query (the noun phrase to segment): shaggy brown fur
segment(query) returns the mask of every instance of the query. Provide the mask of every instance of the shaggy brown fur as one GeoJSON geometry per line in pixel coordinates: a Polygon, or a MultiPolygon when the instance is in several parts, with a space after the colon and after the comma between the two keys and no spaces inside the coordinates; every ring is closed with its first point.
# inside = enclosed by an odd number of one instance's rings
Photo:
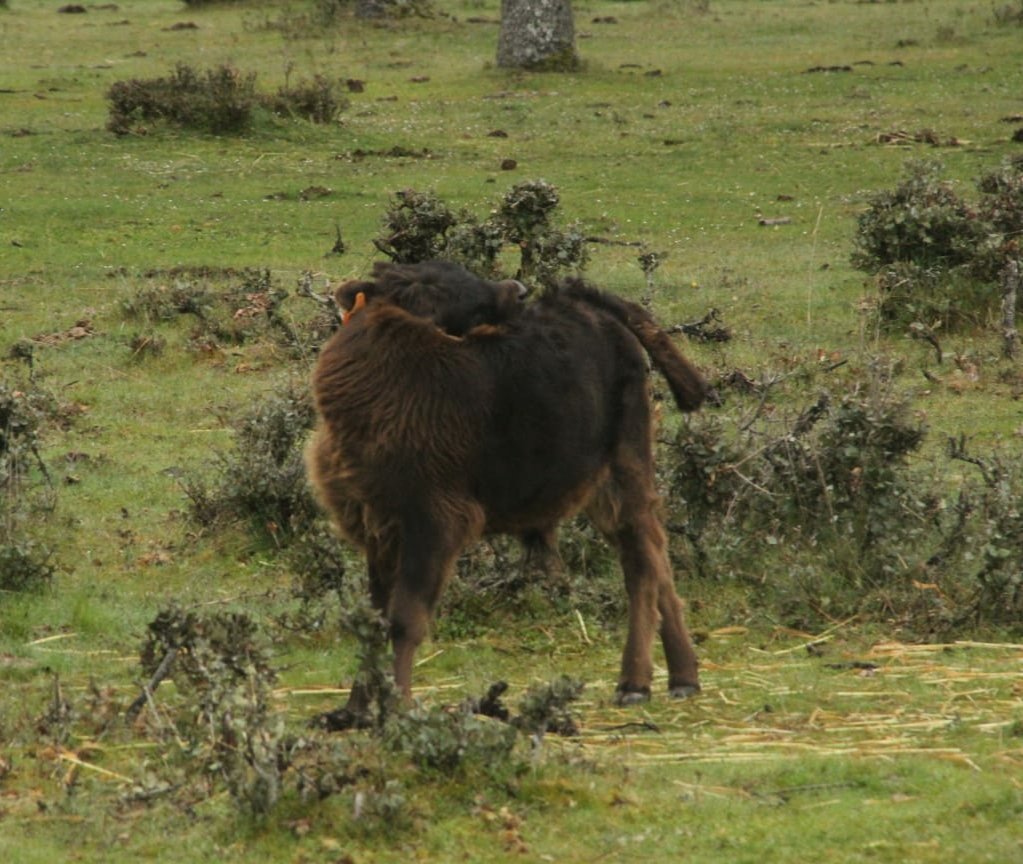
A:
{"type": "MultiPolygon", "coordinates": [[[[583,508],[619,552],[629,602],[628,631],[617,689],[620,703],[649,698],[652,673],[651,642],[658,628],[667,658],[670,694],[682,697],[698,690],[697,660],[685,626],[666,551],[666,539],[657,511],[645,348],[683,410],[695,410],[709,392],[705,382],[643,308],[575,281],[527,306],[510,307],[457,338],[435,326],[437,308],[411,314],[376,284],[369,303],[325,344],[312,381],[321,422],[307,452],[308,467],[318,495],[344,535],[366,553],[372,602],[390,620],[396,683],[406,695],[410,693],[412,661],[455,560],[464,547],[486,533],[511,533],[526,538],[551,538],[559,521],[583,508]]],[[[502,284],[480,281],[484,294],[502,284]]],[[[379,284],[388,280],[385,268],[377,271],[379,284]]]]}

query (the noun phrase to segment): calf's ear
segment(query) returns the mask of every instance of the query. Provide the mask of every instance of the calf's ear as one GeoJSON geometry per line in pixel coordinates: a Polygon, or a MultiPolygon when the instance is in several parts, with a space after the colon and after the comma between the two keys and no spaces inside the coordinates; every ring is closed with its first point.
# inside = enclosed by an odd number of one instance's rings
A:
{"type": "Polygon", "coordinates": [[[346,325],[352,316],[365,307],[366,303],[366,297],[364,292],[359,291],[356,296],[351,308],[342,313],[342,325],[346,325]]]}
{"type": "Polygon", "coordinates": [[[362,280],[349,280],[340,284],[334,291],[335,302],[344,311],[352,310],[360,293],[364,295],[363,302],[376,295],[376,283],[362,280]]]}

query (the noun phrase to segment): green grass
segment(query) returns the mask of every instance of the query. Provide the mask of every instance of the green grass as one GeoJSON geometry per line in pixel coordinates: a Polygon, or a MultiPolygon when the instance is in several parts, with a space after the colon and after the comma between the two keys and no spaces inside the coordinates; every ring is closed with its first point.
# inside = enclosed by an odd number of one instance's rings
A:
{"type": "MultiPolygon", "coordinates": [[[[856,217],[870,191],[894,185],[908,158],[939,158],[962,189],[1018,148],[1002,118],[1023,111],[1018,26],[996,26],[989,7],[945,1],[886,3],[711,0],[711,4],[593,0],[574,7],[584,69],[569,75],[522,75],[495,69],[497,25],[497,0],[437,0],[438,16],[375,26],[344,18],[333,28],[287,26],[308,4],[228,3],[193,9],[176,2],[129,0],[67,16],[48,4],[12,0],[0,16],[0,375],[25,386],[28,369],[7,354],[15,343],[92,322],[93,335],[35,347],[34,382],[57,397],[70,420],[47,428],[42,451],[57,484],[57,511],[34,526],[55,548],[60,567],[55,583],[37,593],[0,595],[0,858],[6,861],[395,861],[418,860],[1000,862],[1019,858],[1023,648],[1011,645],[897,646],[902,633],[884,617],[832,623],[820,658],[802,647],[814,637],[781,627],[756,579],[786,581],[784,553],[714,581],[680,580],[701,645],[705,693],[696,700],[622,711],[609,704],[622,636],[615,617],[603,624],[584,607],[584,634],[570,602],[520,597],[518,613],[442,623],[415,676],[428,703],[456,702],[504,676],[516,700],[529,684],[567,671],[587,680],[580,741],[520,742],[521,772],[511,777],[402,775],[405,824],[354,818],[352,793],[314,801],[289,792],[265,822],[246,816],[221,787],[200,795],[193,758],[165,729],[101,724],[102,710],[124,710],[143,679],[137,655],[147,625],[166,604],[247,611],[272,633],[281,678],[271,707],[299,737],[308,718],[335,705],[355,668],[354,649],[329,616],[324,632],[290,633],[275,626],[295,578],[265,541],[238,527],[202,534],[187,519],[181,472],[209,472],[214,452],[231,446],[230,420],[288,376],[303,378],[310,367],[264,337],[205,353],[194,346],[195,318],[153,323],[127,317],[123,307],[144,289],[175,283],[171,267],[264,268],[288,291],[305,269],[333,282],[368,271],[389,197],[399,188],[432,189],[452,205],[484,214],[514,182],[541,177],[558,186],[565,218],[580,220],[587,234],[670,253],[656,275],[658,317],[673,324],[718,308],[737,338],[723,346],[686,347],[712,373],[786,371],[833,352],[859,370],[876,353],[900,359],[899,380],[932,428],[919,468],[926,473],[947,436],[972,435],[972,448],[1015,447],[1023,415],[1014,391],[1019,377],[991,333],[942,334],[943,348],[976,364],[975,380],[901,334],[870,333],[858,308],[869,289],[849,263],[856,217]],[[262,91],[318,73],[366,81],[339,123],[326,127],[262,117],[245,137],[216,137],[151,125],[144,136],[107,133],[105,92],[114,81],[167,75],[177,62],[258,71],[262,91]],[[879,133],[924,129],[960,146],[882,146],[879,133]],[[63,730],[40,731],[57,680],[76,712],[63,730]],[[131,338],[150,329],[167,341],[161,357],[132,357],[131,338]],[[130,795],[153,776],[182,788],[144,802],[130,795]],[[339,225],[349,252],[327,258],[339,225]],[[299,192],[318,185],[332,194],[301,202],[299,192]],[[790,217],[790,225],[760,227],[759,217],[790,217]],[[851,71],[807,72],[812,67],[849,65],[851,71]],[[395,146],[427,156],[384,156],[395,146]],[[877,669],[829,668],[869,660],[877,669]]],[[[645,285],[633,246],[596,244],[587,274],[599,285],[635,297],[645,285]]],[[[782,413],[853,379],[817,375],[787,391],[782,413]]],[[[172,720],[184,697],[166,683],[156,699],[172,720]]],[[[974,471],[962,462],[944,470],[949,490],[974,471]]],[[[285,313],[302,322],[314,312],[292,296],[285,313]]],[[[984,630],[963,637],[1004,644],[1006,635],[984,630]]]]}

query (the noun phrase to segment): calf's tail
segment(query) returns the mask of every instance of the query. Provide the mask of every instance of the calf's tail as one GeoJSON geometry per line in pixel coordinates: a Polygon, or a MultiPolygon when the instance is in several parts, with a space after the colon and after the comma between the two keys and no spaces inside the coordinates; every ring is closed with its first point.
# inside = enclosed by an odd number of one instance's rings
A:
{"type": "Polygon", "coordinates": [[[669,336],[646,309],[639,305],[610,294],[599,291],[577,281],[570,281],[563,289],[562,293],[608,313],[621,322],[639,341],[649,356],[653,364],[666,380],[676,403],[682,411],[695,411],[706,400],[716,401],[716,394],[699,371],[677,348],[669,336]]]}

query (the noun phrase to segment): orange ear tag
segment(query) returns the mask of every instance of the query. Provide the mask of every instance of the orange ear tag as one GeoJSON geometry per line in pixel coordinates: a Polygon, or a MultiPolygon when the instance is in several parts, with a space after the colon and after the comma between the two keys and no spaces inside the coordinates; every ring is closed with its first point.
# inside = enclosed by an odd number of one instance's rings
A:
{"type": "Polygon", "coordinates": [[[364,292],[358,292],[354,303],[351,309],[342,313],[342,323],[343,325],[347,324],[352,316],[366,306],[366,300],[364,292]]]}

